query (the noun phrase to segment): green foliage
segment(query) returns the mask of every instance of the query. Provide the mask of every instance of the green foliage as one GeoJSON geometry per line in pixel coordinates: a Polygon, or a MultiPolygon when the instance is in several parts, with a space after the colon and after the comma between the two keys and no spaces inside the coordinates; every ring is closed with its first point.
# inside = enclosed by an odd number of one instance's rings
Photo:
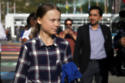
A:
{"type": "MultiPolygon", "coordinates": [[[[66,10],[65,6],[66,0],[1,0],[5,3],[3,4],[4,8],[3,9],[6,9],[6,2],[9,2],[10,6],[9,4],[10,8],[10,13],[14,12],[13,11],[13,6],[12,8],[14,1],[16,4],[16,13],[27,13],[34,12],[39,5],[44,3],[48,3],[57,4],[55,5],[60,4],[64,7],[60,7],[61,10],[63,14],[64,12],[65,14],[66,10]]],[[[88,10],[88,3],[86,0],[86,3],[81,5],[81,7],[77,6],[76,10],[77,8],[77,12],[80,12],[80,8],[82,8],[83,13],[86,13],[88,10]]],[[[73,1],[75,0],[67,0],[69,5],[70,5],[69,8],[68,12],[71,13],[73,13],[73,1]]],[[[99,5],[103,10],[104,8],[104,4],[100,2],[99,1],[99,5]]],[[[96,2],[95,1],[91,1],[91,5],[96,5],[96,2]]],[[[108,8],[108,12],[112,11],[111,10],[111,8],[108,8]]],[[[5,11],[7,10],[3,10],[5,11]]]]}
{"type": "MultiPolygon", "coordinates": [[[[86,2],[86,3],[82,5],[83,13],[87,13],[89,8],[88,7],[88,2],[86,2]]],[[[104,3],[100,2],[99,1],[98,6],[102,8],[102,9],[104,13],[104,3]]],[[[96,2],[92,1],[91,2],[91,6],[97,5],[96,2]]],[[[111,8],[110,7],[106,8],[109,10],[106,11],[111,12],[111,8]]]]}
{"type": "MultiPolygon", "coordinates": [[[[37,8],[40,4],[47,3],[51,3],[56,5],[60,4],[58,5],[62,5],[58,7],[60,8],[62,13],[67,13],[65,12],[72,13],[73,13],[73,1],[75,0],[68,0],[69,8],[67,11],[65,7],[66,1],[67,0],[0,0],[0,3],[3,3],[1,4],[2,14],[2,19],[3,19],[7,12],[7,5],[6,7],[8,1],[9,3],[9,13],[13,13],[14,11],[14,6],[13,8],[14,4],[15,1],[16,6],[16,13],[28,13],[35,12],[37,8]]],[[[85,3],[80,6],[77,6],[76,8],[76,12],[79,13],[77,12],[86,13],[88,12],[88,2],[86,1],[85,3]]],[[[101,3],[100,1],[99,5],[104,11],[104,3],[101,3]]],[[[91,5],[96,5],[95,1],[91,1],[91,5]]],[[[110,7],[107,8],[109,13],[110,11],[111,13],[111,9],[110,7]]],[[[76,0],[77,3],[78,0],[76,0]]]]}

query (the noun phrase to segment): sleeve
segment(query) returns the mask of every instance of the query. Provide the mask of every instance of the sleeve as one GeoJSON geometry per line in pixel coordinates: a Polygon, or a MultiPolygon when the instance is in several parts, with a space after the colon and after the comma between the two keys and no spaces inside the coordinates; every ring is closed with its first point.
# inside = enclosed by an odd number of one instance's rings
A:
{"type": "Polygon", "coordinates": [[[29,30],[25,30],[23,34],[22,39],[27,38],[25,39],[29,40],[29,36],[31,32],[31,27],[29,30]]]}
{"type": "Polygon", "coordinates": [[[112,34],[109,28],[108,27],[109,35],[109,44],[110,48],[109,46],[110,50],[110,56],[113,57],[114,53],[113,45],[112,34]]]}
{"type": "Polygon", "coordinates": [[[113,41],[113,45],[115,49],[118,49],[120,46],[119,40],[120,38],[120,32],[118,32],[118,34],[114,37],[113,41]]]}
{"type": "Polygon", "coordinates": [[[28,59],[30,58],[28,57],[29,55],[28,49],[26,45],[23,45],[21,48],[21,49],[18,60],[15,73],[14,83],[25,83],[26,81],[27,74],[29,66],[30,63],[28,59]]]}
{"type": "Polygon", "coordinates": [[[108,58],[108,65],[109,71],[113,74],[115,70],[115,65],[117,64],[115,64],[114,51],[112,41],[112,37],[111,32],[109,28],[108,26],[107,32],[108,31],[107,35],[108,33],[108,41],[107,39],[108,45],[107,43],[108,49],[107,48],[108,53],[107,57],[108,56],[107,60],[108,58]]]}
{"type": "Polygon", "coordinates": [[[72,57],[70,45],[69,44],[67,40],[66,44],[67,42],[66,46],[64,58],[64,61],[62,62],[67,63],[72,61],[72,57]]]}
{"type": "Polygon", "coordinates": [[[80,29],[78,29],[76,43],[75,41],[75,46],[74,51],[73,60],[78,67],[79,67],[79,63],[78,59],[79,61],[78,57],[80,56],[80,29]]]}

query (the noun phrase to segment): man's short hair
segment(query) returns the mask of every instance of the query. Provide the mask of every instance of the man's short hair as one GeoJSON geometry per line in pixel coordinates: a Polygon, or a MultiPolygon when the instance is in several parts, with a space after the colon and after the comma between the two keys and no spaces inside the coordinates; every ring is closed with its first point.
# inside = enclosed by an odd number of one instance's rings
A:
{"type": "Polygon", "coordinates": [[[100,16],[104,15],[103,14],[103,10],[98,6],[94,6],[90,7],[89,11],[89,15],[91,10],[95,10],[95,9],[99,11],[100,16]]]}
{"type": "Polygon", "coordinates": [[[68,21],[71,21],[73,25],[73,20],[69,18],[67,18],[64,23],[66,25],[67,20],[68,21]]]}

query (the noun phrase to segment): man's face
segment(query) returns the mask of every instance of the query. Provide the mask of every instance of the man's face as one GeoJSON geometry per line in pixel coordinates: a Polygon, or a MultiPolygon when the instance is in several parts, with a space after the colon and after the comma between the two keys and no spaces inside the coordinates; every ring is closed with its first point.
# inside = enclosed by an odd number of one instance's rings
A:
{"type": "Polygon", "coordinates": [[[89,18],[91,24],[94,25],[99,24],[97,23],[101,20],[102,16],[100,16],[99,11],[100,10],[94,9],[90,11],[89,18]]]}
{"type": "Polygon", "coordinates": [[[125,46],[125,37],[122,37],[121,40],[121,44],[124,48],[125,46]]]}
{"type": "Polygon", "coordinates": [[[72,21],[68,20],[65,25],[67,29],[68,28],[72,28],[72,21]]]}

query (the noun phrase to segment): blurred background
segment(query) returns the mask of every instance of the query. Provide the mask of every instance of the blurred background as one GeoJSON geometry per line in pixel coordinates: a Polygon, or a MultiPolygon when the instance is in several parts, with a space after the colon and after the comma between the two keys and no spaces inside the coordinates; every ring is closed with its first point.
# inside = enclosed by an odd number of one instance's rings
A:
{"type": "Polygon", "coordinates": [[[124,0],[0,0],[0,5],[1,15],[1,19],[4,20],[5,15],[8,13],[28,13],[32,12],[36,10],[37,6],[43,3],[49,3],[56,4],[61,9],[62,13],[87,13],[88,10],[90,6],[95,5],[97,5],[101,7],[104,11],[104,13],[117,13],[119,12],[121,8],[125,7],[124,0]]]}
{"type": "Polygon", "coordinates": [[[16,35],[19,33],[15,31],[17,30],[15,29],[19,29],[21,27],[23,28],[26,24],[26,20],[29,13],[34,12],[35,12],[36,8],[43,3],[51,3],[57,5],[61,10],[62,14],[61,25],[62,29],[64,29],[64,21],[67,17],[71,18],[75,21],[73,25],[75,31],[77,31],[77,28],[83,24],[88,23],[88,8],[89,10],[90,6],[95,5],[99,6],[103,9],[104,13],[103,20],[101,22],[106,24],[111,27],[111,29],[113,32],[114,34],[117,30],[117,27],[115,26],[117,23],[121,18],[119,18],[119,12],[125,8],[125,0],[0,0],[0,20],[2,23],[5,29],[9,29],[10,30],[10,34],[13,40],[14,39],[18,37],[16,35]]]}

